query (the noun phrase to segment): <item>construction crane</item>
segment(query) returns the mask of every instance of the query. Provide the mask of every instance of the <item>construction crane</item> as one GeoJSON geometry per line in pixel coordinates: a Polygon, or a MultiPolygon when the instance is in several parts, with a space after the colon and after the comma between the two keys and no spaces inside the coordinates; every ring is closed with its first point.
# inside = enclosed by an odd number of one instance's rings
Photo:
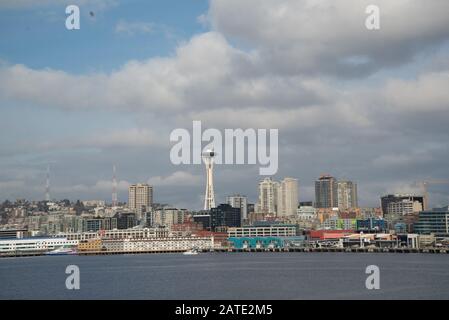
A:
{"type": "Polygon", "coordinates": [[[431,185],[445,184],[449,184],[449,179],[427,179],[429,180],[415,182],[415,185],[417,185],[421,187],[423,194],[423,210],[428,210],[428,197],[429,199],[428,190],[428,186],[431,185]]]}

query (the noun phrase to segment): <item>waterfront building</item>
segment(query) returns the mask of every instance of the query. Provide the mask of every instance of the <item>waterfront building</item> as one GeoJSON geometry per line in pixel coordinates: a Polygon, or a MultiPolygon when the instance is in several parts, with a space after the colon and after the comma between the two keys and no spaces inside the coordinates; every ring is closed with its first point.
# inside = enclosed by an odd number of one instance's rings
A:
{"type": "Polygon", "coordinates": [[[320,176],[318,180],[315,181],[315,208],[333,208],[338,207],[338,189],[337,180],[333,177],[329,175],[325,174],[320,176]]]}
{"type": "Polygon", "coordinates": [[[79,243],[77,247],[77,250],[81,252],[86,251],[101,251],[103,248],[101,239],[95,238],[96,239],[83,240],[79,241],[79,243]]]}
{"type": "Polygon", "coordinates": [[[214,248],[214,241],[213,237],[164,237],[166,238],[143,239],[106,240],[102,240],[102,247],[104,247],[106,251],[121,252],[155,252],[186,251],[194,248],[198,250],[210,250],[214,248]]]}
{"type": "Polygon", "coordinates": [[[252,226],[236,227],[228,228],[228,237],[282,237],[297,236],[297,227],[294,225],[274,224],[276,225],[258,226],[252,226]]]}
{"type": "Polygon", "coordinates": [[[230,246],[237,249],[277,249],[287,247],[300,247],[304,246],[305,242],[305,236],[290,236],[288,237],[232,237],[228,238],[228,242],[232,245],[230,246]]]}
{"type": "Polygon", "coordinates": [[[449,234],[449,206],[439,208],[435,208],[431,210],[421,211],[419,215],[418,221],[414,225],[414,232],[420,234],[449,234]]]}
{"type": "Polygon", "coordinates": [[[166,228],[133,228],[131,229],[122,229],[106,230],[102,230],[98,232],[88,232],[66,233],[60,233],[55,237],[63,237],[69,240],[77,240],[79,241],[99,238],[104,239],[137,239],[156,238],[169,237],[169,230],[166,228]]]}
{"type": "Polygon", "coordinates": [[[350,181],[337,181],[337,195],[338,199],[337,200],[338,206],[340,210],[347,210],[353,208],[358,208],[357,189],[357,183],[350,181]]]}
{"type": "Polygon", "coordinates": [[[137,219],[140,220],[142,219],[143,213],[150,209],[153,202],[153,187],[147,184],[142,184],[134,184],[129,186],[128,191],[128,205],[129,209],[133,210],[137,215],[137,219]]]}
{"type": "Polygon", "coordinates": [[[70,247],[78,245],[78,240],[68,240],[67,238],[59,237],[55,238],[47,237],[35,237],[33,238],[7,239],[0,239],[0,253],[33,252],[44,252],[56,249],[57,248],[70,246],[70,247]]]}

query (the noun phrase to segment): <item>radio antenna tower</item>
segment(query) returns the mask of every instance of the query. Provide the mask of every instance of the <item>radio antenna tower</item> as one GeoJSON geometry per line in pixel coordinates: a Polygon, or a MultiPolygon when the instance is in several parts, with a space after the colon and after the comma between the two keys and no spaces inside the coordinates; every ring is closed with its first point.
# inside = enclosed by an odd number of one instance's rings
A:
{"type": "Polygon", "coordinates": [[[46,201],[50,201],[50,166],[48,163],[47,167],[46,180],[46,186],[45,199],[46,201]]]}
{"type": "Polygon", "coordinates": [[[215,207],[215,200],[213,184],[213,165],[214,161],[213,157],[217,154],[212,150],[206,150],[208,151],[202,153],[202,157],[206,166],[206,177],[207,175],[206,184],[206,188],[204,206],[204,210],[210,210],[210,209],[215,207]]]}
{"type": "Polygon", "coordinates": [[[113,173],[112,190],[112,206],[115,207],[117,206],[117,188],[116,171],[116,167],[114,163],[113,168],[113,173]]]}

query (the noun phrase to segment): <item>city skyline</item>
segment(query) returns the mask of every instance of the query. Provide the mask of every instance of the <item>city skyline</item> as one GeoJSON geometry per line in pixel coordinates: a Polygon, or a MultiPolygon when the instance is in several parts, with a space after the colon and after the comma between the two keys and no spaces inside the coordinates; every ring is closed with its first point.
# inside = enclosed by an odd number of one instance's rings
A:
{"type": "MultiPolygon", "coordinates": [[[[260,212],[281,212],[285,210],[282,206],[282,202],[281,197],[285,197],[282,186],[287,181],[295,181],[296,185],[293,190],[297,197],[295,203],[310,202],[317,208],[337,208],[344,211],[352,208],[365,207],[381,207],[381,199],[389,195],[408,195],[419,196],[425,199],[428,194],[428,189],[416,187],[418,185],[427,184],[431,184],[433,180],[415,182],[411,184],[414,188],[401,190],[403,191],[378,194],[377,199],[378,203],[374,205],[358,205],[358,193],[357,182],[345,179],[341,180],[328,174],[322,174],[314,181],[315,185],[314,194],[308,198],[299,198],[299,179],[291,177],[284,177],[281,181],[276,181],[272,176],[258,180],[259,188],[254,198],[243,196],[246,199],[250,198],[248,203],[258,206],[261,200],[261,186],[268,181],[272,184],[275,199],[271,200],[273,208],[267,211],[264,209],[260,212]],[[319,200],[321,192],[317,188],[317,182],[330,177],[335,185],[335,190],[330,194],[335,194],[336,196],[331,205],[327,204],[323,205],[319,200]],[[341,201],[342,196],[350,198],[341,201]],[[350,185],[350,189],[346,190],[348,184],[350,185]],[[348,206],[348,202],[353,204],[348,206]],[[345,186],[342,189],[341,185],[345,186]]],[[[154,186],[144,182],[134,182],[124,184],[123,194],[119,196],[117,190],[115,164],[114,167],[114,174],[111,183],[111,193],[104,198],[88,196],[87,198],[66,197],[58,198],[48,198],[49,194],[49,170],[47,172],[44,189],[45,191],[43,198],[29,199],[22,197],[18,197],[10,199],[3,199],[3,202],[7,200],[12,201],[24,199],[28,201],[60,201],[66,199],[72,201],[95,201],[99,200],[114,207],[114,201],[134,206],[130,201],[130,189],[142,186],[150,189],[149,200],[150,203],[168,204],[174,207],[182,208],[186,208],[190,210],[200,210],[206,198],[207,192],[202,199],[199,207],[189,201],[189,206],[181,206],[158,199],[154,201],[154,186]]],[[[219,195],[215,205],[229,203],[231,197],[243,197],[237,192],[232,191],[219,195]]],[[[437,184],[449,184],[449,180],[442,179],[436,180],[437,184]]],[[[207,188],[208,174],[206,171],[205,182],[206,190],[207,188]]],[[[443,206],[440,204],[429,206],[432,208],[437,208],[443,206]]],[[[146,207],[150,207],[147,203],[146,207]]]]}
{"type": "MultiPolygon", "coordinates": [[[[299,179],[301,190],[300,200],[314,200],[314,180],[326,171],[339,179],[357,181],[359,206],[379,206],[379,196],[392,193],[420,193],[421,187],[414,182],[430,179],[447,179],[449,101],[446,89],[449,85],[449,22],[445,14],[449,9],[449,3],[440,0],[412,5],[407,1],[392,5],[386,0],[348,1],[340,6],[309,7],[306,1],[282,0],[258,6],[255,1],[214,0],[153,2],[91,1],[69,1],[81,8],[81,29],[69,31],[65,26],[67,1],[7,1],[0,4],[0,88],[0,199],[44,199],[47,167],[51,167],[51,197],[55,199],[103,199],[111,202],[111,166],[116,165],[118,200],[125,201],[129,184],[140,182],[155,186],[155,197],[181,208],[201,208],[204,200],[204,165],[172,165],[169,160],[170,145],[169,134],[175,128],[189,127],[193,120],[201,120],[205,128],[279,128],[279,169],[275,177],[294,177],[299,179]],[[382,9],[381,29],[372,32],[364,27],[366,4],[378,4],[382,9]],[[263,12],[275,12],[279,15],[267,15],[263,12]]],[[[258,165],[217,165],[214,172],[216,203],[224,203],[226,195],[239,193],[257,201],[258,165]]],[[[429,187],[430,207],[446,205],[449,201],[449,185],[442,184],[429,187]]]]}

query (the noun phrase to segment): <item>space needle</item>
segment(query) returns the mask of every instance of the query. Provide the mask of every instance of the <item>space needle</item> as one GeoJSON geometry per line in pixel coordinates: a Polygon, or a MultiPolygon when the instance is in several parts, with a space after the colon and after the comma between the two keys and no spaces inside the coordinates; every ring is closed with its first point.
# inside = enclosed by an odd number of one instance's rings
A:
{"type": "Polygon", "coordinates": [[[213,184],[213,165],[214,159],[213,159],[216,154],[213,150],[209,149],[202,153],[202,157],[204,162],[206,166],[206,188],[204,206],[204,210],[210,210],[210,209],[215,207],[215,200],[213,184]]]}

